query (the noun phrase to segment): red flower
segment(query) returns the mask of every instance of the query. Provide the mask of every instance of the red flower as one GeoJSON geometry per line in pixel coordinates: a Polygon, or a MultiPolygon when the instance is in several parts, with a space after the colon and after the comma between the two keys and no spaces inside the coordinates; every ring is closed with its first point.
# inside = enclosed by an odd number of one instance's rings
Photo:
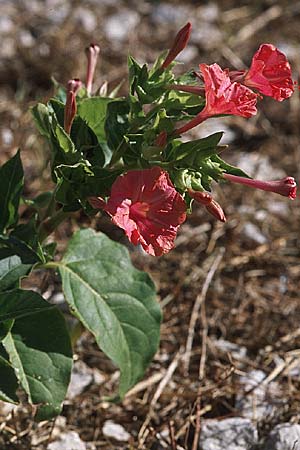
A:
{"type": "Polygon", "coordinates": [[[190,37],[192,26],[190,22],[188,22],[184,27],[180,29],[176,36],[172,46],[167,55],[165,60],[162,65],[162,69],[166,69],[173,61],[181,51],[185,48],[190,37]]]}
{"type": "Polygon", "coordinates": [[[168,173],[164,171],[159,167],[154,167],[150,169],[130,171],[123,175],[117,178],[112,187],[111,194],[107,204],[104,209],[110,214],[114,223],[125,230],[126,235],[134,245],[141,244],[145,251],[152,255],[159,256],[170,251],[173,247],[179,225],[186,219],[186,205],[182,196],[177,192],[169,178],[168,173]]]}
{"type": "Polygon", "coordinates": [[[200,64],[200,70],[204,80],[205,86],[206,104],[203,110],[192,120],[177,130],[175,130],[176,134],[181,134],[189,130],[210,117],[218,115],[235,115],[245,117],[250,117],[256,114],[257,110],[256,107],[257,95],[248,88],[236,82],[231,82],[228,71],[223,71],[217,63],[210,65],[200,64]]]}
{"type": "Polygon", "coordinates": [[[270,96],[279,101],[282,101],[291,96],[294,90],[293,82],[291,76],[291,67],[285,55],[274,46],[270,44],[262,44],[253,57],[250,69],[246,73],[243,83],[248,86],[256,89],[261,93],[267,96],[270,96]]]}
{"type": "Polygon", "coordinates": [[[295,179],[292,177],[285,177],[284,179],[273,181],[264,181],[251,179],[233,175],[225,173],[222,177],[228,180],[235,183],[242,184],[255,188],[276,193],[289,198],[293,200],[296,198],[297,186],[295,179]]]}

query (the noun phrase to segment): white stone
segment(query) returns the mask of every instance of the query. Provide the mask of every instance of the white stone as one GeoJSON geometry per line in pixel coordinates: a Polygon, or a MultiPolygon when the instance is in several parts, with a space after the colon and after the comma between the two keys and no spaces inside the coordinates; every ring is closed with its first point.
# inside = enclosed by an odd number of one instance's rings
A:
{"type": "Polygon", "coordinates": [[[113,15],[109,16],[106,20],[104,24],[104,32],[107,38],[108,39],[114,41],[122,41],[126,39],[131,31],[135,28],[139,21],[139,16],[134,10],[124,9],[119,12],[113,15]]]}
{"type": "Polygon", "coordinates": [[[230,353],[231,354],[233,358],[238,359],[245,358],[247,353],[247,349],[243,346],[239,346],[239,345],[223,339],[218,339],[213,342],[214,346],[216,347],[220,350],[226,353],[230,353]]]}
{"type": "Polygon", "coordinates": [[[180,25],[184,25],[186,21],[190,18],[190,11],[188,8],[177,4],[175,8],[171,3],[160,2],[159,4],[153,6],[151,18],[153,22],[161,25],[165,24],[180,25]]]}
{"type": "Polygon", "coordinates": [[[72,399],[82,393],[85,388],[93,382],[93,374],[92,370],[86,364],[81,361],[79,361],[74,364],[71,376],[71,378],[67,393],[67,398],[72,399]]]}
{"type": "Polygon", "coordinates": [[[75,20],[77,21],[79,25],[83,27],[83,28],[86,32],[90,32],[94,31],[97,26],[97,18],[93,12],[86,8],[80,7],[76,9],[74,16],[75,20]]]}
{"type": "Polygon", "coordinates": [[[274,382],[264,384],[263,381],[266,377],[266,374],[260,370],[253,370],[239,378],[240,391],[236,397],[236,402],[235,406],[240,412],[243,417],[254,420],[259,420],[272,415],[278,407],[278,404],[284,402],[280,390],[278,383],[274,382]]]}
{"type": "Polygon", "coordinates": [[[86,446],[84,442],[82,441],[77,433],[73,431],[69,431],[71,432],[63,433],[61,434],[59,440],[55,441],[51,443],[47,446],[47,450],[86,450],[86,446]]]}
{"type": "Polygon", "coordinates": [[[298,424],[283,423],[276,426],[271,432],[267,440],[263,446],[262,446],[261,450],[300,450],[300,425],[298,424]]]}
{"type": "Polygon", "coordinates": [[[255,443],[256,445],[258,439],[257,430],[254,424],[248,419],[238,417],[234,417],[218,421],[214,419],[210,420],[203,420],[200,436],[200,444],[199,449],[204,450],[246,450],[251,448],[255,443]]]}
{"type": "Polygon", "coordinates": [[[268,240],[264,234],[262,234],[262,233],[258,226],[250,222],[246,222],[243,227],[241,232],[243,236],[243,237],[252,242],[259,245],[262,245],[268,242],[268,240]]]}
{"type": "Polygon", "coordinates": [[[126,442],[130,439],[130,435],[124,428],[124,427],[119,424],[117,424],[110,420],[106,420],[104,424],[102,429],[104,436],[108,437],[109,438],[113,438],[119,441],[126,442]]]}

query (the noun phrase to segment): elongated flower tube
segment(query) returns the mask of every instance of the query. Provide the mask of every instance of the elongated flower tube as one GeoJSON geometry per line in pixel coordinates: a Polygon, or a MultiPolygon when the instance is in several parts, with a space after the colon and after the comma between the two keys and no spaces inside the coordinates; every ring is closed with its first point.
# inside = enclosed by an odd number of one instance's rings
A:
{"type": "Polygon", "coordinates": [[[189,93],[201,96],[205,95],[205,88],[203,87],[197,86],[183,85],[177,84],[173,84],[166,87],[169,89],[189,93]]]}
{"type": "Polygon", "coordinates": [[[66,103],[64,113],[64,128],[66,132],[66,133],[70,134],[71,129],[73,121],[77,111],[76,96],[76,95],[78,91],[82,85],[81,81],[78,79],[73,79],[68,82],[67,86],[66,99],[66,103]]]}
{"type": "Polygon", "coordinates": [[[189,188],[188,192],[191,198],[192,198],[199,203],[206,207],[207,211],[214,216],[214,217],[223,222],[226,222],[226,218],[223,210],[219,203],[215,201],[211,195],[207,192],[199,191],[195,191],[189,188]]]}
{"type": "Polygon", "coordinates": [[[144,250],[151,255],[159,256],[170,251],[173,248],[178,228],[186,220],[186,205],[182,196],[177,192],[172,183],[167,172],[158,167],[154,167],[150,169],[140,170],[132,170],[117,178],[112,187],[110,197],[104,209],[112,218],[113,222],[125,231],[126,235],[134,245],[141,244],[144,250]]]}
{"type": "Polygon", "coordinates": [[[98,56],[100,52],[100,47],[97,45],[92,43],[89,47],[86,48],[86,53],[88,62],[87,66],[86,83],[86,88],[88,95],[90,95],[92,90],[92,86],[94,77],[95,70],[97,62],[98,56]]]}
{"type": "Polygon", "coordinates": [[[176,36],[172,46],[169,51],[162,65],[162,69],[166,69],[174,60],[176,57],[186,46],[190,37],[192,26],[190,22],[188,22],[184,27],[180,29],[176,36]]]}
{"type": "Polygon", "coordinates": [[[297,189],[297,185],[295,179],[292,177],[286,177],[280,180],[272,181],[264,181],[247,178],[242,177],[229,174],[223,174],[223,178],[231,182],[246,185],[258,189],[271,192],[276,193],[289,198],[293,201],[296,197],[297,189]]]}
{"type": "Polygon", "coordinates": [[[245,74],[243,82],[245,85],[258,90],[262,94],[273,97],[276,101],[282,101],[291,96],[294,90],[293,81],[291,75],[291,68],[286,56],[273,45],[271,44],[262,44],[254,55],[252,61],[250,68],[245,74]]]}
{"type": "Polygon", "coordinates": [[[210,65],[200,64],[200,70],[204,80],[205,86],[205,90],[206,104],[203,110],[193,119],[175,131],[175,135],[179,135],[193,128],[209,118],[218,115],[235,115],[249,118],[257,113],[256,104],[258,95],[248,88],[236,82],[231,82],[228,72],[221,69],[221,68],[217,63],[210,65]]]}

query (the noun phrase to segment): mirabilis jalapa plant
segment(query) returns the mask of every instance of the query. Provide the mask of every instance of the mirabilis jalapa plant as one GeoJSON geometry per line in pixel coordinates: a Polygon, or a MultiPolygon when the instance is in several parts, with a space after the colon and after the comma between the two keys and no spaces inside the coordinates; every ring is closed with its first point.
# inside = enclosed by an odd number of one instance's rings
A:
{"type": "Polygon", "coordinates": [[[189,22],[178,33],[170,50],[159,57],[150,69],[129,57],[129,92],[127,97],[116,97],[116,91],[108,93],[106,83],[93,95],[93,79],[100,48],[92,43],[87,50],[87,73],[85,85],[78,79],[70,80],[66,89],[58,85],[55,97],[32,108],[33,117],[40,132],[48,142],[51,152],[51,172],[55,187],[53,192],[45,192],[30,200],[22,198],[23,171],[19,152],[1,167],[0,190],[0,399],[18,404],[20,387],[26,393],[28,401],[35,406],[37,420],[49,419],[60,412],[70,378],[72,363],[72,352],[69,332],[58,308],[45,300],[38,292],[20,289],[20,280],[33,270],[54,269],[60,273],[64,295],[71,312],[94,336],[100,348],[120,369],[119,394],[120,399],[142,376],[158,347],[161,312],[155,297],[154,285],[149,276],[133,267],[126,249],[103,234],[89,229],[80,230],[73,235],[64,254],[59,261],[55,255],[55,243],[48,239],[57,226],[73,212],[83,209],[87,215],[93,216],[100,211],[109,215],[114,223],[121,227],[134,245],[140,244],[148,254],[158,256],[167,253],[173,248],[177,232],[195,200],[217,219],[226,222],[225,214],[211,192],[211,182],[233,182],[276,193],[293,199],[297,196],[295,178],[287,177],[278,181],[253,180],[241,170],[226,163],[219,155],[226,147],[219,144],[222,131],[201,139],[182,142],[181,135],[208,119],[222,115],[235,115],[248,118],[257,114],[257,102],[265,95],[281,101],[290,97],[294,90],[290,66],[284,54],[270,44],[262,44],[253,57],[250,69],[243,71],[231,71],[216,64],[200,64],[198,69],[176,78],[172,71],[177,56],[186,46],[192,29],[189,22]],[[27,204],[29,221],[25,224],[18,216],[19,203],[27,204]]]}

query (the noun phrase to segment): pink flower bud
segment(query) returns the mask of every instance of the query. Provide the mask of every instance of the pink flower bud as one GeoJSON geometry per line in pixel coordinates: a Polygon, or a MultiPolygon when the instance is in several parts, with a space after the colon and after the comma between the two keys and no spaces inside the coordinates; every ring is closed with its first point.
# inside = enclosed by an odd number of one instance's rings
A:
{"type": "Polygon", "coordinates": [[[88,95],[90,95],[92,90],[92,87],[94,76],[96,66],[98,57],[100,51],[100,47],[98,45],[94,44],[89,44],[91,45],[87,48],[86,49],[86,53],[88,61],[86,79],[86,88],[88,95]]]}
{"type": "Polygon", "coordinates": [[[68,82],[67,86],[66,99],[66,103],[64,113],[64,128],[66,132],[66,133],[70,134],[71,129],[73,121],[77,111],[76,96],[76,94],[80,88],[82,84],[80,80],[78,79],[73,79],[68,82]]]}
{"type": "Polygon", "coordinates": [[[169,51],[167,55],[165,60],[162,65],[162,69],[166,69],[174,60],[179,53],[185,48],[190,37],[192,26],[190,22],[188,22],[184,27],[180,29],[176,36],[172,46],[169,51]]]}
{"type": "Polygon", "coordinates": [[[229,174],[225,173],[222,177],[228,180],[235,183],[242,184],[255,188],[276,193],[289,198],[293,200],[296,198],[297,186],[295,179],[292,177],[286,177],[280,180],[272,181],[264,181],[247,178],[242,177],[229,174]]]}
{"type": "Polygon", "coordinates": [[[224,212],[222,208],[213,198],[210,193],[199,191],[195,191],[189,188],[188,192],[190,196],[191,197],[199,203],[205,206],[208,212],[214,216],[214,217],[223,222],[226,222],[226,218],[224,212]]]}

